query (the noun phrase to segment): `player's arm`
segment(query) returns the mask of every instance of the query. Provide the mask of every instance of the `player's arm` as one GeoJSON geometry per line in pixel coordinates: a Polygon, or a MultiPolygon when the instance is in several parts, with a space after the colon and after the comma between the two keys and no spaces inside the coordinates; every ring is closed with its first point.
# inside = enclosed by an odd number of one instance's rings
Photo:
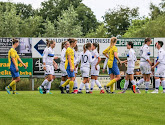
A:
{"type": "Polygon", "coordinates": [[[43,70],[47,71],[46,70],[46,58],[48,55],[48,50],[44,53],[43,58],[43,70]]]}
{"type": "Polygon", "coordinates": [[[12,58],[12,61],[15,67],[17,72],[19,71],[18,66],[16,64],[15,58],[12,58]]]}
{"type": "Polygon", "coordinates": [[[117,52],[114,52],[114,56],[118,61],[121,65],[122,63],[118,56],[117,52]]]}
{"type": "Polygon", "coordinates": [[[76,62],[76,67],[75,65],[76,69],[79,64],[81,60],[82,55],[81,53],[76,62]]]}
{"type": "Polygon", "coordinates": [[[53,60],[53,65],[56,71],[58,68],[58,67],[57,63],[53,60]]]}
{"type": "Polygon", "coordinates": [[[24,64],[20,58],[18,58],[18,60],[25,68],[26,69],[27,68],[25,64],[24,64]]]}
{"type": "Polygon", "coordinates": [[[148,55],[150,55],[150,53],[149,49],[145,49],[144,51],[146,52],[143,52],[142,57],[144,59],[151,65],[152,65],[151,61],[149,60],[147,55],[148,55]],[[147,54],[146,56],[145,54],[147,53],[147,54]]]}
{"type": "Polygon", "coordinates": [[[159,57],[158,55],[159,58],[155,65],[153,67],[152,65],[152,70],[154,70],[154,69],[163,59],[163,53],[159,53],[159,57]]]}
{"type": "Polygon", "coordinates": [[[107,57],[109,60],[109,56],[107,55],[110,48],[109,47],[103,51],[103,55],[107,57]]]}
{"type": "Polygon", "coordinates": [[[91,63],[95,61],[96,59],[96,54],[93,59],[91,53],[90,52],[88,56],[89,58],[89,63],[91,63]]]}
{"type": "Polygon", "coordinates": [[[68,55],[68,60],[70,67],[70,71],[73,72],[74,71],[74,67],[72,66],[71,59],[71,55],[68,55]]]}

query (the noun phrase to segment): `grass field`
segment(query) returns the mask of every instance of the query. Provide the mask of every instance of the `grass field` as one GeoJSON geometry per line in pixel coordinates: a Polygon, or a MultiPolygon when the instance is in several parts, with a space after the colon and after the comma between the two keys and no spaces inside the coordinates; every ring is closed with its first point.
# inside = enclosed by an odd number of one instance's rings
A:
{"type": "Polygon", "coordinates": [[[8,124],[7,125],[13,124],[20,125],[24,124],[31,125],[29,124],[50,125],[104,125],[108,125],[112,124],[117,125],[144,125],[144,124],[148,125],[152,125],[165,124],[165,94],[160,93],[158,94],[145,94],[143,90],[141,94],[134,94],[130,91],[124,94],[106,94],[102,95],[97,91],[90,95],[86,94],[76,94],[78,95],[69,94],[61,95],[59,91],[52,91],[53,95],[42,95],[35,91],[34,92],[30,91],[20,91],[18,95],[9,95],[5,92],[0,92],[0,125],[8,124]]]}

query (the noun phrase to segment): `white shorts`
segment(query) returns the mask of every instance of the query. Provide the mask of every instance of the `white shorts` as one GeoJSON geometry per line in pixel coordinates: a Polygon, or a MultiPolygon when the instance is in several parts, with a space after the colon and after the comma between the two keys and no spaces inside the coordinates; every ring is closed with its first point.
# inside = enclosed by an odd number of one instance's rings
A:
{"type": "Polygon", "coordinates": [[[90,68],[86,67],[82,67],[81,69],[80,67],[81,74],[84,79],[84,77],[87,78],[89,77],[90,68]]]}
{"type": "Polygon", "coordinates": [[[158,65],[158,67],[155,73],[155,77],[164,78],[165,78],[165,65],[158,65]]]}
{"type": "Polygon", "coordinates": [[[127,68],[126,74],[127,73],[129,75],[134,74],[134,68],[127,68]]]}
{"type": "Polygon", "coordinates": [[[93,67],[92,65],[91,70],[91,75],[94,76],[99,76],[100,68],[99,64],[98,66],[97,64],[97,69],[96,71],[95,66],[93,67]]]}
{"type": "Polygon", "coordinates": [[[78,70],[78,66],[74,72],[75,73],[77,74],[78,70]]]}
{"type": "Polygon", "coordinates": [[[62,77],[67,76],[67,73],[64,65],[60,64],[61,75],[62,77]]]}
{"type": "Polygon", "coordinates": [[[48,65],[46,65],[46,68],[45,75],[55,75],[54,68],[54,66],[48,65]]]}
{"type": "Polygon", "coordinates": [[[142,74],[151,74],[151,67],[149,63],[147,62],[140,62],[140,69],[142,74]]]}

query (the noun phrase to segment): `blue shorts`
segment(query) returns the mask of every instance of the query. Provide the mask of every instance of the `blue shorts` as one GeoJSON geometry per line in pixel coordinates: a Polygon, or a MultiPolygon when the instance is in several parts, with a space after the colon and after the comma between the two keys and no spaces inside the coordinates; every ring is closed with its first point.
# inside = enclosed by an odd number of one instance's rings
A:
{"type": "Polygon", "coordinates": [[[65,70],[67,71],[68,77],[75,77],[75,75],[74,71],[72,72],[71,73],[70,69],[65,70]]]}
{"type": "Polygon", "coordinates": [[[120,72],[118,66],[113,66],[115,67],[109,68],[109,75],[112,74],[116,75],[120,75],[120,72]]]}
{"type": "Polygon", "coordinates": [[[17,72],[15,67],[10,67],[10,70],[13,78],[19,77],[19,75],[20,77],[19,72],[17,72]]]}
{"type": "Polygon", "coordinates": [[[70,71],[70,67],[69,62],[66,70],[68,75],[68,77],[72,78],[70,77],[75,77],[75,75],[74,71],[72,72],[70,71]]]}

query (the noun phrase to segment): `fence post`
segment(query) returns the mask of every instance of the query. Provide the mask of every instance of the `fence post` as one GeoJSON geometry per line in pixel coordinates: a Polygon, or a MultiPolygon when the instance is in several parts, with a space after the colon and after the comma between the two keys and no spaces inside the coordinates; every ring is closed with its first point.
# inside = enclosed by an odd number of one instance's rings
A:
{"type": "Polygon", "coordinates": [[[32,78],[32,91],[34,91],[34,78],[32,78]]]}

